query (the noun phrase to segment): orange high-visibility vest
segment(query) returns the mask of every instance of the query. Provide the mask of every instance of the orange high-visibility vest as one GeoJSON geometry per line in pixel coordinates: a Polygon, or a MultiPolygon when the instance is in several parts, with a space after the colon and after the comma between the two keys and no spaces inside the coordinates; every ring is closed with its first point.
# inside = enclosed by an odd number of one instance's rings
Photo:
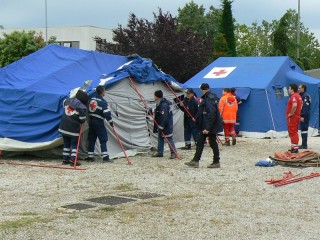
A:
{"type": "Polygon", "coordinates": [[[238,108],[238,104],[236,99],[235,96],[230,93],[226,93],[226,94],[222,96],[219,102],[219,106],[218,107],[222,118],[224,123],[236,123],[236,115],[238,108]]]}

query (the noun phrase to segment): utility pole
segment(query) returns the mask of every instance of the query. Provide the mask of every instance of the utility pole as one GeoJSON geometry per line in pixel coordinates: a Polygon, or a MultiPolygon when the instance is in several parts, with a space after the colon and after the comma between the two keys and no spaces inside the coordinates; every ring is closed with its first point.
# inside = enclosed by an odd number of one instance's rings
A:
{"type": "Polygon", "coordinates": [[[48,40],[47,29],[47,0],[45,0],[45,33],[46,37],[45,35],[45,40],[46,46],[48,44],[48,40]]]}
{"type": "Polygon", "coordinates": [[[298,13],[297,28],[297,58],[298,60],[300,56],[299,56],[300,40],[300,0],[298,0],[298,13]]]}

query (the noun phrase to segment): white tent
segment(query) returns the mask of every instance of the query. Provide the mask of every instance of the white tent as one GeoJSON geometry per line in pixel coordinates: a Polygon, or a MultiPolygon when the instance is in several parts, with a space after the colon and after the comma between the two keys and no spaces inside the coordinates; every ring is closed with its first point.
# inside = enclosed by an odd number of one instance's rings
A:
{"type": "MultiPolygon", "coordinates": [[[[152,115],[148,114],[148,110],[151,109],[154,111],[156,104],[154,100],[154,92],[157,90],[162,90],[165,98],[173,103],[172,107],[174,124],[174,129],[173,138],[177,147],[184,145],[183,126],[183,113],[177,105],[176,97],[184,94],[180,89],[176,82],[172,82],[172,77],[163,73],[155,68],[150,60],[143,60],[139,58],[139,63],[131,63],[118,71],[101,79],[100,85],[105,85],[106,89],[105,99],[108,103],[111,111],[115,128],[126,151],[127,155],[131,156],[143,152],[148,152],[152,148],[157,146],[157,134],[153,133],[153,129],[154,123],[152,115]],[[123,77],[123,72],[128,73],[128,69],[132,68],[131,64],[135,65],[135,69],[139,65],[143,70],[148,72],[147,76],[153,80],[146,78],[139,79],[134,72],[130,71],[130,76],[123,77]],[[172,87],[168,87],[164,81],[173,83],[172,87]],[[132,80],[134,84],[129,80],[132,77],[137,80],[132,80]],[[167,80],[162,79],[164,76],[167,80]],[[141,101],[139,93],[142,97],[141,101]]],[[[123,151],[112,128],[106,120],[105,125],[108,130],[108,141],[107,146],[110,158],[124,157],[123,151]]],[[[95,155],[100,155],[100,145],[97,139],[95,155]]],[[[87,141],[83,141],[82,150],[86,150],[87,141]]],[[[86,139],[88,131],[84,131],[83,139],[86,139]]],[[[166,143],[167,149],[169,147],[166,143]]]]}

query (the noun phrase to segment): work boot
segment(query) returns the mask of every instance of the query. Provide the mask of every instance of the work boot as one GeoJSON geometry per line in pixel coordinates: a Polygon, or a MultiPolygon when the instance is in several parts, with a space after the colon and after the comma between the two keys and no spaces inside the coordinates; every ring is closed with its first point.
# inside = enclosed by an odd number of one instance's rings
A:
{"type": "Polygon", "coordinates": [[[225,144],[225,146],[230,146],[230,141],[226,141],[225,144]]]}
{"type": "Polygon", "coordinates": [[[288,152],[295,153],[299,153],[299,150],[297,149],[292,149],[294,148],[290,149],[289,148],[288,152]]]}
{"type": "Polygon", "coordinates": [[[232,137],[232,145],[236,145],[236,137],[232,137]]]}
{"type": "MultiPolygon", "coordinates": [[[[74,161],[72,159],[70,162],[70,166],[74,166],[74,161]]],[[[78,160],[76,163],[76,166],[80,166],[81,164],[78,160]]]]}
{"type": "Polygon", "coordinates": [[[68,160],[63,160],[62,165],[69,165],[70,163],[70,161],[68,160]]]}
{"type": "Polygon", "coordinates": [[[104,157],[103,156],[103,161],[101,162],[106,163],[111,163],[115,162],[111,159],[110,159],[108,155],[104,157]]]}
{"type": "Polygon", "coordinates": [[[301,145],[297,148],[300,149],[308,149],[308,147],[306,146],[301,145]]]}
{"type": "Polygon", "coordinates": [[[84,161],[90,162],[94,162],[94,158],[92,157],[88,157],[84,159],[86,160],[84,161]]]}
{"type": "Polygon", "coordinates": [[[190,167],[199,168],[199,161],[195,161],[194,159],[188,162],[185,162],[184,164],[190,167]]]}
{"type": "Polygon", "coordinates": [[[191,144],[190,144],[186,145],[187,146],[180,148],[183,150],[191,150],[191,144]]]}
{"type": "Polygon", "coordinates": [[[206,167],[208,168],[220,168],[220,162],[215,163],[214,161],[212,164],[211,162],[211,164],[206,167]]]}
{"type": "Polygon", "coordinates": [[[152,157],[163,157],[163,154],[161,154],[157,152],[158,153],[153,154],[152,157]]]}
{"type": "Polygon", "coordinates": [[[170,159],[175,159],[176,158],[175,153],[171,153],[169,160],[170,159]]]}

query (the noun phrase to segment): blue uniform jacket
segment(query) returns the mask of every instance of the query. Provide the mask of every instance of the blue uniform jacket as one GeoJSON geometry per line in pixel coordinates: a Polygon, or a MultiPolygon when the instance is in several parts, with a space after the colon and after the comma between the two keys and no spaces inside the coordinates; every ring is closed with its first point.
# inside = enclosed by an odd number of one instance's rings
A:
{"type": "Polygon", "coordinates": [[[97,119],[101,119],[102,124],[105,118],[110,124],[112,121],[112,116],[110,110],[109,110],[107,101],[101,96],[100,95],[96,95],[90,99],[88,108],[89,110],[89,115],[90,119],[93,118],[97,119]]]}
{"type": "Polygon", "coordinates": [[[300,116],[304,118],[304,122],[309,122],[310,118],[311,99],[310,95],[308,93],[304,92],[305,93],[300,93],[300,95],[302,99],[303,103],[300,116]]]}
{"type": "Polygon", "coordinates": [[[192,121],[192,118],[196,118],[196,116],[198,109],[199,102],[198,101],[194,96],[190,101],[188,98],[185,98],[183,101],[184,107],[183,107],[179,105],[179,107],[184,113],[184,126],[188,125],[192,128],[196,128],[196,126],[195,122],[192,121]],[[189,112],[189,113],[184,109],[187,108],[189,112]],[[189,114],[190,112],[192,116],[192,117],[189,114]]]}
{"type": "Polygon", "coordinates": [[[163,132],[166,136],[167,137],[171,137],[173,134],[173,114],[171,109],[172,105],[172,103],[164,98],[162,98],[160,102],[157,105],[155,111],[155,120],[158,124],[158,127],[155,123],[154,128],[154,133],[158,132],[159,130],[163,132]]]}
{"type": "Polygon", "coordinates": [[[214,94],[209,91],[201,97],[203,99],[200,104],[198,110],[198,112],[196,118],[196,122],[197,126],[200,131],[207,130],[209,131],[209,134],[215,134],[221,132],[222,132],[223,128],[222,120],[218,109],[217,102],[217,98],[214,94]]]}
{"type": "Polygon", "coordinates": [[[79,100],[75,98],[69,98],[64,101],[63,106],[64,108],[64,112],[61,119],[60,125],[58,130],[61,134],[69,136],[79,136],[80,130],[80,125],[85,122],[86,118],[86,106],[79,100]]]}

